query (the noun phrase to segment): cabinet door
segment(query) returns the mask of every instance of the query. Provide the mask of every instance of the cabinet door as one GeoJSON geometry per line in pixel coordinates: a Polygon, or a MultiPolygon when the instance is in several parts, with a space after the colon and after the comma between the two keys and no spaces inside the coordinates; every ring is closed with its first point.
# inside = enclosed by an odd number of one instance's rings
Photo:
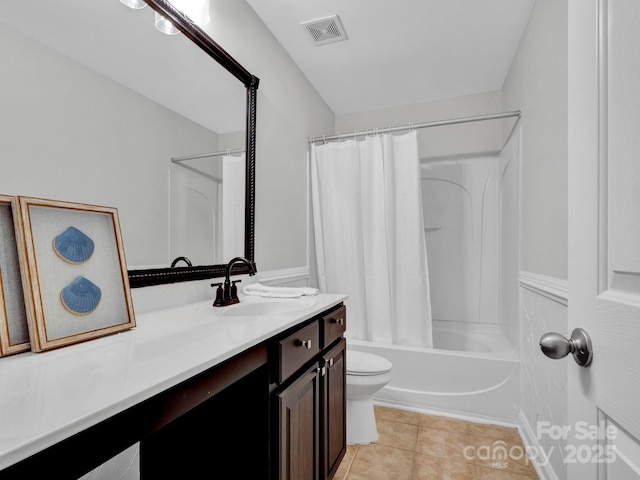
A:
{"type": "Polygon", "coordinates": [[[279,446],[278,473],[276,477],[281,480],[319,480],[320,467],[319,462],[320,438],[320,377],[319,364],[316,363],[289,386],[278,394],[279,446]]]}
{"type": "Polygon", "coordinates": [[[325,371],[323,379],[323,416],[322,420],[323,428],[323,449],[322,453],[323,471],[323,478],[328,479],[333,477],[346,451],[346,361],[345,356],[346,340],[342,339],[337,345],[323,356],[325,371]]]}

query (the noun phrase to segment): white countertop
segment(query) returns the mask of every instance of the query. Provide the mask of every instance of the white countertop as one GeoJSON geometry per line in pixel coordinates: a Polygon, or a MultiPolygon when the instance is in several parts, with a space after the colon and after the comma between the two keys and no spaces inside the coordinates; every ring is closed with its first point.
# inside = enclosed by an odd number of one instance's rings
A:
{"type": "MultiPolygon", "coordinates": [[[[226,308],[214,309],[209,301],[136,316],[137,327],[131,330],[55,350],[38,353],[24,353],[0,359],[0,470],[5,468],[151,397],[246,350],[279,333],[343,301],[347,296],[335,294],[321,294],[314,297],[304,297],[311,304],[289,313],[256,317],[225,317],[218,314],[226,308]]],[[[241,298],[244,303],[255,301],[255,297],[241,298]]],[[[281,303],[286,299],[273,299],[281,303]]]]}

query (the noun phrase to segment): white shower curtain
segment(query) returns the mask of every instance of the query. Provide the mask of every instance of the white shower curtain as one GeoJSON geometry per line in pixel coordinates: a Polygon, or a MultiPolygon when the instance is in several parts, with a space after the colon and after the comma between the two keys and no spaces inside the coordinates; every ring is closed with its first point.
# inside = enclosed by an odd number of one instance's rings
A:
{"type": "Polygon", "coordinates": [[[419,160],[416,131],[400,136],[384,135],[368,136],[362,141],[351,140],[312,146],[311,158],[312,200],[319,285],[322,292],[348,293],[347,303],[349,314],[347,337],[377,342],[432,347],[431,311],[422,208],[419,160]]]}

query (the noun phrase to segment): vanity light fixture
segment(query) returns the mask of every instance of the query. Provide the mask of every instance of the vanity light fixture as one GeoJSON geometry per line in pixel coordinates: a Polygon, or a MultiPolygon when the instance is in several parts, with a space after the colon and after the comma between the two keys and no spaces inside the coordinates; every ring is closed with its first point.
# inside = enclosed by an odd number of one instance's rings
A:
{"type": "MultiPolygon", "coordinates": [[[[210,0],[171,0],[170,3],[177,9],[184,13],[195,25],[204,26],[210,22],[210,0]]],[[[180,33],[178,29],[168,19],[155,12],[155,25],[158,30],[164,34],[173,35],[180,33]]],[[[120,0],[121,3],[132,9],[142,9],[147,6],[144,0],[120,0]]]]}
{"type": "Polygon", "coordinates": [[[147,5],[144,0],[120,0],[120,2],[130,8],[135,9],[142,9],[146,7],[147,5]]]}
{"type": "MultiPolygon", "coordinates": [[[[184,13],[195,25],[204,26],[210,22],[210,15],[209,0],[171,0],[170,3],[177,9],[184,13]]],[[[180,32],[171,22],[160,14],[155,13],[155,25],[157,29],[163,33],[170,35],[174,35],[180,32]]]]}

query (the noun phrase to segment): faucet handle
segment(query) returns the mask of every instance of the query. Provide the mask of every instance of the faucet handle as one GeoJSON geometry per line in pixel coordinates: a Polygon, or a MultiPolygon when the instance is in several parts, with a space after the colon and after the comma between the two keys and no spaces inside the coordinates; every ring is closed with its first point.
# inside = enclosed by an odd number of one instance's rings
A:
{"type": "Polygon", "coordinates": [[[223,292],[222,283],[213,283],[212,282],[211,287],[217,287],[216,294],[216,298],[213,304],[213,306],[222,306],[224,303],[224,297],[223,292]]]}
{"type": "Polygon", "coordinates": [[[231,281],[232,285],[230,289],[230,298],[233,299],[237,299],[237,290],[236,283],[240,283],[242,281],[240,280],[233,280],[231,281]]]}

